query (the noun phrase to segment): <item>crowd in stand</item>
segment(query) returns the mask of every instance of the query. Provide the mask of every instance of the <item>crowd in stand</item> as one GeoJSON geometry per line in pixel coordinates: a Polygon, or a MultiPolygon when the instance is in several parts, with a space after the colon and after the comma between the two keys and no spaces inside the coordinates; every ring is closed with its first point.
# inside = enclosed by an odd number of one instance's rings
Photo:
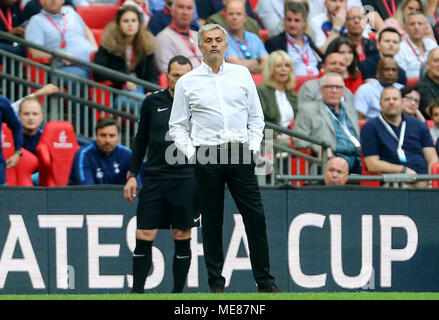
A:
{"type": "MultiPolygon", "coordinates": [[[[198,45],[197,29],[207,23],[217,23],[228,31],[228,48],[224,61],[247,67],[254,77],[266,120],[325,142],[329,145],[328,156],[345,158],[351,173],[373,172],[380,173],[431,173],[432,164],[439,161],[434,151],[439,132],[439,0],[257,0],[34,0],[0,0],[0,29],[43,46],[154,83],[158,83],[160,74],[166,73],[169,60],[178,54],[187,57],[195,68],[202,64],[203,58],[198,45]],[[77,7],[115,5],[120,6],[114,18],[104,29],[101,39],[95,39],[93,32],[78,13],[77,7]]],[[[142,87],[131,82],[122,82],[63,60],[58,68],[72,74],[97,81],[111,81],[113,87],[127,91],[144,98],[149,93],[142,87]]],[[[44,118],[38,114],[37,128],[27,129],[22,115],[33,101],[26,99],[15,104],[15,111],[20,117],[25,135],[34,137],[29,148],[32,153],[44,118]]],[[[47,53],[0,39],[0,49],[36,59],[52,58],[47,53]]],[[[321,156],[321,147],[299,139],[294,139],[295,148],[311,148],[316,155],[321,156]]],[[[290,146],[290,137],[275,132],[276,142],[290,146]]],[[[53,85],[45,94],[56,92],[53,85]]],[[[88,184],[101,182],[83,179],[88,184]]],[[[116,126],[113,133],[117,135],[120,128],[116,126]]],[[[120,172],[120,167],[112,165],[114,170],[120,172]]],[[[133,102],[125,100],[121,103],[126,105],[133,102]]],[[[77,178],[75,183],[82,184],[81,179],[77,178]]],[[[99,150],[99,144],[94,143],[94,148],[99,150]]],[[[29,143],[22,146],[28,149],[29,143]]]]}

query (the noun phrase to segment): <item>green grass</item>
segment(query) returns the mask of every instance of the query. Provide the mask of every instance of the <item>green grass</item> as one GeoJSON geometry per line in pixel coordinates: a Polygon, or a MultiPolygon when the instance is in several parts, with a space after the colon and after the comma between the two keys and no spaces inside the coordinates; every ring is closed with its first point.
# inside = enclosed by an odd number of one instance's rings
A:
{"type": "Polygon", "coordinates": [[[137,294],[101,294],[87,295],[77,294],[73,295],[65,294],[35,295],[0,295],[0,300],[439,300],[439,293],[425,292],[413,293],[415,292],[376,292],[330,293],[324,292],[322,293],[290,293],[268,294],[246,293],[228,293],[220,294],[198,293],[172,294],[153,294],[148,293],[143,295],[137,294]]]}

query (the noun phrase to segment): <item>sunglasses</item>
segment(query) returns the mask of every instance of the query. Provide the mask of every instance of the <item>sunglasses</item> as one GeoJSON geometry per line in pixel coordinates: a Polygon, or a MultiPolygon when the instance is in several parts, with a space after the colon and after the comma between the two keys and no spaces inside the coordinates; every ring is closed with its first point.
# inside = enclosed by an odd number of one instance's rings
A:
{"type": "Polygon", "coordinates": [[[248,47],[244,44],[240,44],[240,47],[246,59],[251,59],[252,55],[251,54],[248,50],[248,47]]]}

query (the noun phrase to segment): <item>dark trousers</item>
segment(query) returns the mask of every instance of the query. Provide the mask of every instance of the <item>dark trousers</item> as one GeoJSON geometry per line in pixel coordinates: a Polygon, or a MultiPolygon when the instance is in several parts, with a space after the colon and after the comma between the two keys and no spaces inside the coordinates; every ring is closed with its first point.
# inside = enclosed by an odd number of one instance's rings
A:
{"type": "Polygon", "coordinates": [[[254,162],[242,164],[242,154],[240,154],[240,164],[219,164],[219,156],[217,157],[218,163],[195,164],[195,175],[199,190],[202,219],[202,228],[204,255],[208,274],[208,280],[210,288],[224,287],[225,279],[221,276],[224,261],[222,231],[223,221],[225,182],[228,187],[242,217],[248,240],[253,275],[258,285],[268,285],[274,283],[274,279],[269,273],[269,254],[264,211],[258,184],[254,171],[255,166],[254,162]]]}

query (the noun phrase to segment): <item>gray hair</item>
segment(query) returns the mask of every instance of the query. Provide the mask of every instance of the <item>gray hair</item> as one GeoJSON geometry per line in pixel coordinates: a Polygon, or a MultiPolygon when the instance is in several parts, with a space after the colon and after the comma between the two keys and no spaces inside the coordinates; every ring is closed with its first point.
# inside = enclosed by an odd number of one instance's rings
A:
{"type": "Polygon", "coordinates": [[[428,22],[427,18],[424,14],[423,12],[419,11],[414,11],[412,12],[411,12],[407,15],[408,16],[403,18],[404,23],[405,25],[408,21],[408,18],[411,16],[415,16],[419,15],[423,17],[424,22],[427,24],[428,22]]]}
{"type": "Polygon", "coordinates": [[[320,87],[324,87],[322,86],[326,85],[326,82],[329,77],[338,77],[342,80],[343,86],[343,87],[345,86],[344,81],[344,79],[342,75],[338,73],[332,72],[328,72],[330,73],[325,73],[321,79],[320,83],[320,87]]]}
{"type": "Polygon", "coordinates": [[[228,36],[227,32],[221,25],[217,24],[206,24],[199,29],[198,34],[198,45],[201,46],[203,42],[203,34],[208,31],[211,31],[216,29],[220,29],[223,33],[225,36],[225,40],[227,44],[228,42],[228,36]]]}

